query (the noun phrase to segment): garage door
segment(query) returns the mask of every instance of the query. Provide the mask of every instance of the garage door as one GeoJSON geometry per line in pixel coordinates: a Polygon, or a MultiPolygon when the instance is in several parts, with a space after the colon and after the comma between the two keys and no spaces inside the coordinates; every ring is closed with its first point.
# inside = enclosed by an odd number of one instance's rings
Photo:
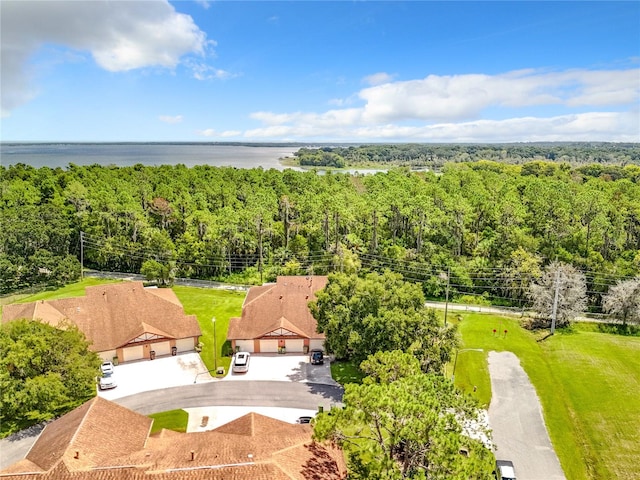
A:
{"type": "Polygon", "coordinates": [[[194,347],[194,342],[193,338],[182,338],[184,339],[180,339],[176,340],[176,345],[178,353],[179,352],[184,352],[193,351],[195,346],[194,347]]]}
{"type": "Polygon", "coordinates": [[[310,342],[310,349],[312,350],[317,349],[324,350],[324,340],[322,339],[311,339],[310,342]]]}
{"type": "Polygon", "coordinates": [[[99,354],[100,358],[104,361],[112,361],[115,356],[116,358],[117,354],[116,350],[110,350],[108,351],[99,352],[99,354]]]}
{"type": "Polygon", "coordinates": [[[286,352],[288,353],[299,352],[303,352],[304,340],[302,339],[287,339],[286,341],[285,339],[286,352]]]}
{"type": "Polygon", "coordinates": [[[278,340],[260,340],[260,352],[263,353],[277,353],[278,351],[278,340]]]}
{"type": "Polygon", "coordinates": [[[170,343],[171,342],[167,341],[165,342],[154,343],[151,345],[151,349],[155,351],[156,356],[170,355],[170,343]]]}
{"type": "Polygon", "coordinates": [[[144,354],[143,346],[141,345],[139,346],[135,346],[131,347],[123,348],[123,360],[124,362],[142,359],[144,354]]]}
{"type": "Polygon", "coordinates": [[[254,341],[252,340],[236,340],[236,350],[241,351],[253,353],[254,351],[254,341]]]}

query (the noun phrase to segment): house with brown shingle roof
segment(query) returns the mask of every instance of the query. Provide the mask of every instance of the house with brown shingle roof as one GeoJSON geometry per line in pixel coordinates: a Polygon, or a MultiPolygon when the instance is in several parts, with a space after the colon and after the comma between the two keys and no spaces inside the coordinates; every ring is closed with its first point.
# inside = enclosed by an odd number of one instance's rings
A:
{"type": "Polygon", "coordinates": [[[290,424],[251,412],[210,432],[182,433],[165,430],[153,435],[148,435],[153,420],[100,397],[96,397],[47,426],[24,459],[0,472],[0,479],[43,480],[159,480],[195,479],[230,480],[308,480],[315,479],[338,480],[346,478],[346,467],[341,450],[329,444],[318,444],[311,439],[312,430],[309,425],[290,424]]]}
{"type": "Polygon", "coordinates": [[[141,282],[124,282],[118,283],[86,287],[86,296],[53,300],[43,300],[31,303],[6,305],[2,312],[2,323],[20,319],[37,319],[55,326],[63,326],[66,321],[76,325],[91,343],[91,349],[99,354],[103,360],[111,360],[116,357],[123,362],[195,350],[201,331],[195,315],[186,315],[180,301],[171,289],[145,288],[141,282]]]}
{"type": "Polygon", "coordinates": [[[323,349],[325,336],[317,331],[317,322],[308,308],[308,303],[316,299],[315,293],[325,287],[328,280],[328,276],[280,276],[275,283],[254,287],[249,290],[243,304],[241,317],[230,318],[227,339],[231,341],[232,347],[236,351],[259,352],[306,352],[312,349],[323,349]]]}

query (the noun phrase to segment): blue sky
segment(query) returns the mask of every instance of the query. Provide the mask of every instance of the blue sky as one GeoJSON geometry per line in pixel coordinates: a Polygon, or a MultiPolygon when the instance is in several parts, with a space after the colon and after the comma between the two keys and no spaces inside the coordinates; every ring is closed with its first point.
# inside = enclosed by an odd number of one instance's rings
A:
{"type": "Polygon", "coordinates": [[[399,2],[346,2],[134,1],[1,1],[1,141],[126,141],[465,142],[599,141],[640,142],[640,2],[399,2]]]}

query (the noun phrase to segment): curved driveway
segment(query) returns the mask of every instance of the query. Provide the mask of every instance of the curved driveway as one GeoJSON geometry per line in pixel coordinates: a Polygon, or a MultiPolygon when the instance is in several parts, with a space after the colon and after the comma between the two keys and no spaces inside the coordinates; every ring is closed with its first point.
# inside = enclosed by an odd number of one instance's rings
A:
{"type": "Polygon", "coordinates": [[[492,396],[489,412],[490,425],[493,431],[493,440],[497,448],[496,459],[513,461],[518,480],[564,480],[565,478],[558,459],[549,438],[543,418],[540,403],[535,390],[516,355],[511,352],[499,352],[491,351],[489,355],[489,370],[491,378],[492,396]]]}
{"type": "Polygon", "coordinates": [[[221,381],[175,387],[145,392],[112,400],[115,402],[137,412],[147,415],[154,413],[175,409],[214,406],[241,406],[274,407],[310,409],[316,409],[320,406],[326,409],[336,405],[341,406],[343,391],[341,387],[321,384],[271,381],[257,381],[225,382],[221,381]]]}

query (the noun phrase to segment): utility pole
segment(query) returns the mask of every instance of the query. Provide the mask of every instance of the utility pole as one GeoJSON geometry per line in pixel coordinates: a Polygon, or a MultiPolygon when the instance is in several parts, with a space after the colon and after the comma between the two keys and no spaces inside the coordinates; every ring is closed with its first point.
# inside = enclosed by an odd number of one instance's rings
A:
{"type": "Polygon", "coordinates": [[[445,306],[444,321],[445,327],[447,324],[448,304],[449,298],[450,278],[450,267],[447,268],[446,281],[447,279],[446,291],[445,306]]]}
{"type": "Polygon", "coordinates": [[[83,263],[84,257],[84,232],[80,231],[80,235],[81,259],[81,282],[83,279],[83,271],[84,267],[83,263]]]}
{"type": "Polygon", "coordinates": [[[559,293],[560,283],[559,285],[560,270],[558,269],[556,273],[554,284],[555,289],[554,296],[554,300],[552,310],[552,320],[550,334],[553,335],[555,331],[557,316],[557,312],[559,293]]]}
{"type": "Polygon", "coordinates": [[[216,320],[215,315],[213,318],[212,316],[214,343],[213,347],[214,363],[214,370],[217,376],[217,352],[216,331],[216,320]]]}
{"type": "Polygon", "coordinates": [[[260,282],[262,285],[263,281],[263,254],[262,235],[263,231],[262,230],[262,218],[260,215],[258,218],[258,228],[259,250],[259,264],[260,282]]]}

